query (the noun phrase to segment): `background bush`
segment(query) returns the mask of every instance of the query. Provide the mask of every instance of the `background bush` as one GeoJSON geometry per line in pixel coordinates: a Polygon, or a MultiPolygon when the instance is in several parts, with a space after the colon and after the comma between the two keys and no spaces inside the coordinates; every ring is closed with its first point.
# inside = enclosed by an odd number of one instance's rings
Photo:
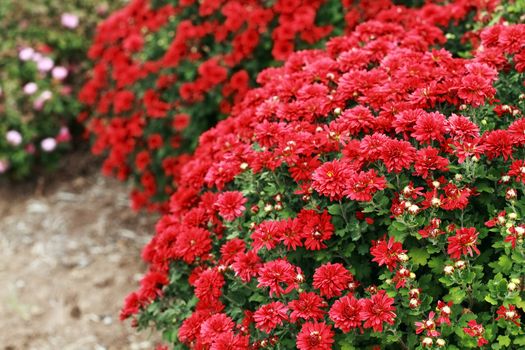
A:
{"type": "Polygon", "coordinates": [[[213,125],[230,111],[232,104],[240,100],[254,81],[256,74],[264,68],[278,64],[294,50],[318,47],[329,37],[351,29],[362,20],[393,4],[388,0],[355,2],[338,0],[294,1],[203,1],[133,0],[127,6],[116,12],[100,26],[89,56],[96,62],[91,79],[83,88],[80,98],[90,109],[79,116],[85,122],[93,138],[93,153],[105,155],[103,171],[124,180],[131,177],[134,183],[132,199],[134,208],[166,209],[167,199],[176,187],[182,166],[197,143],[198,136],[213,125]]]}
{"type": "Polygon", "coordinates": [[[71,123],[79,112],[80,105],[76,100],[76,95],[83,80],[83,75],[89,65],[86,61],[86,53],[97,22],[120,1],[105,2],[86,0],[76,1],[36,0],[34,1],[1,1],[0,6],[0,29],[2,36],[0,47],[0,175],[19,178],[29,175],[36,169],[53,167],[64,151],[70,148],[71,135],[71,123]]]}
{"type": "MultiPolygon", "coordinates": [[[[259,88],[249,91],[228,118],[201,136],[198,148],[181,169],[180,186],[169,201],[170,212],[158,222],[156,235],[142,253],[150,268],[137,291],[128,296],[121,317],[132,317],[139,328],[155,326],[175,349],[246,349],[251,348],[300,349],[463,349],[487,346],[493,349],[524,347],[525,336],[521,326],[523,310],[524,215],[523,184],[524,106],[525,26],[496,24],[467,34],[473,44],[441,30],[459,14],[474,27],[472,1],[457,1],[447,5],[426,4],[420,10],[396,7],[381,11],[346,35],[329,40],[325,50],[303,51],[289,56],[283,68],[269,68],[258,75],[259,88]]],[[[494,7],[477,7],[478,12],[494,11],[494,7]]]]}

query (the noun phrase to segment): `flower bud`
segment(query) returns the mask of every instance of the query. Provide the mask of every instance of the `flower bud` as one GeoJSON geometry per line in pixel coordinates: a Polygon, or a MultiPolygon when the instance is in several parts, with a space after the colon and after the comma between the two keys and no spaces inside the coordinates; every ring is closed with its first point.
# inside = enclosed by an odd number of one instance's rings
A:
{"type": "Polygon", "coordinates": [[[431,200],[431,206],[435,208],[436,208],[440,207],[441,203],[441,200],[439,198],[435,197],[434,196],[431,200]]]}
{"type": "Polygon", "coordinates": [[[411,298],[409,302],[409,306],[411,309],[415,309],[415,308],[419,307],[420,303],[420,300],[416,298],[411,298]]]}
{"type": "Polygon", "coordinates": [[[334,109],[334,113],[337,117],[338,116],[342,113],[342,109],[339,107],[338,107],[334,109]]]}
{"type": "Polygon", "coordinates": [[[246,170],[248,167],[249,166],[248,163],[244,162],[240,165],[241,170],[246,170]]]}
{"type": "Polygon", "coordinates": [[[267,211],[267,213],[272,211],[273,210],[273,206],[272,205],[268,203],[268,204],[265,205],[263,209],[266,213],[267,211]]]}
{"type": "Polygon", "coordinates": [[[407,254],[403,253],[399,253],[398,255],[398,259],[402,262],[405,262],[409,260],[409,258],[407,254]]]}
{"type": "Polygon", "coordinates": [[[507,200],[513,200],[517,198],[517,193],[515,189],[511,188],[510,188],[508,189],[507,190],[505,196],[507,200]]]}
{"type": "Polygon", "coordinates": [[[507,284],[507,290],[510,292],[514,292],[517,288],[517,284],[513,282],[511,282],[507,284]]]}
{"type": "Polygon", "coordinates": [[[436,345],[439,347],[444,347],[446,345],[446,341],[444,339],[440,338],[439,337],[436,341],[436,345]]]}
{"type": "Polygon", "coordinates": [[[463,179],[463,175],[461,174],[456,174],[455,176],[455,180],[458,181],[464,180],[463,179]]]}
{"type": "Polygon", "coordinates": [[[465,268],[466,266],[466,265],[465,261],[461,260],[459,260],[455,262],[455,267],[461,270],[465,268]]]}
{"type": "Polygon", "coordinates": [[[424,347],[431,347],[433,345],[433,341],[432,338],[428,337],[425,337],[422,341],[423,348],[424,347]]]}
{"type": "Polygon", "coordinates": [[[446,275],[450,275],[453,274],[455,269],[454,266],[448,265],[447,264],[444,268],[444,272],[446,275]]]}
{"type": "Polygon", "coordinates": [[[417,205],[413,204],[408,208],[409,213],[413,215],[415,215],[419,212],[420,208],[417,205]]]}
{"type": "MultiPolygon", "coordinates": [[[[509,213],[508,215],[509,219],[514,220],[517,218],[517,213],[509,213]]],[[[503,219],[504,221],[504,218],[503,219]]]]}

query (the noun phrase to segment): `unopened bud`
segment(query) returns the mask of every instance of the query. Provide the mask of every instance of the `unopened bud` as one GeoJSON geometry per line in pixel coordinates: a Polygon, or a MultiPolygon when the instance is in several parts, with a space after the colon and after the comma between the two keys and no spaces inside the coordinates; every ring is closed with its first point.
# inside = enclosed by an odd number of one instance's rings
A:
{"type": "Polygon", "coordinates": [[[465,261],[461,260],[459,260],[455,262],[455,267],[461,270],[465,268],[466,266],[466,265],[465,261]]]}
{"type": "Polygon", "coordinates": [[[409,260],[409,258],[407,254],[403,253],[399,253],[398,255],[398,259],[402,262],[405,262],[409,260]]]}
{"type": "Polygon", "coordinates": [[[446,275],[450,275],[453,274],[455,269],[454,266],[448,265],[444,267],[444,272],[446,275]]]}

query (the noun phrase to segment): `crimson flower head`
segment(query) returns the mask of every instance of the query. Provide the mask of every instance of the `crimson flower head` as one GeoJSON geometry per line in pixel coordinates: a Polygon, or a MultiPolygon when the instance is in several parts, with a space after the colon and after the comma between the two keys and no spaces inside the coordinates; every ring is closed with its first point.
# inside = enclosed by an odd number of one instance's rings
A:
{"type": "Polygon", "coordinates": [[[340,296],[343,290],[348,289],[349,284],[353,279],[353,275],[339,263],[326,263],[315,270],[313,278],[313,286],[320,290],[320,295],[329,298],[340,296]]]}
{"type": "Polygon", "coordinates": [[[258,283],[259,281],[258,287],[269,287],[270,291],[269,292],[270,296],[276,295],[278,297],[284,294],[288,294],[294,289],[298,287],[298,281],[297,276],[301,274],[301,270],[284,259],[278,259],[273,261],[267,262],[260,268],[259,272],[258,283]]]}
{"type": "Polygon", "coordinates": [[[200,330],[200,339],[202,339],[202,342],[206,344],[210,344],[216,337],[223,333],[233,332],[233,329],[235,324],[230,317],[222,313],[219,313],[212,316],[202,323],[200,330]]]}
{"type": "Polygon", "coordinates": [[[327,247],[324,242],[330,239],[334,231],[334,226],[331,222],[331,216],[326,210],[321,213],[318,213],[314,210],[302,210],[298,215],[299,222],[302,226],[303,235],[305,248],[309,250],[319,250],[327,247]]]}
{"type": "Polygon", "coordinates": [[[519,327],[520,325],[520,315],[516,309],[514,305],[509,305],[509,307],[508,308],[503,305],[502,304],[497,311],[497,316],[496,320],[500,320],[501,319],[512,322],[513,323],[517,326],[519,327]]]}
{"type": "Polygon", "coordinates": [[[475,228],[461,228],[456,230],[456,235],[448,238],[449,243],[447,252],[452,259],[460,259],[462,255],[468,255],[472,257],[474,254],[474,252],[479,255],[480,253],[479,249],[476,246],[479,233],[477,232],[475,228]]]}
{"type": "Polygon", "coordinates": [[[374,331],[379,332],[383,332],[383,323],[385,322],[388,324],[393,325],[395,321],[396,316],[394,303],[394,299],[388,296],[384,290],[380,290],[377,294],[375,294],[369,299],[361,299],[360,302],[361,306],[360,317],[364,322],[364,328],[373,328],[374,331]]]}
{"type": "Polygon", "coordinates": [[[345,195],[349,197],[350,199],[360,201],[371,201],[374,194],[378,191],[385,189],[387,183],[385,177],[381,176],[377,176],[376,171],[372,169],[366,172],[362,171],[358,173],[353,173],[349,178],[347,182],[347,188],[345,191],[345,195]]]}
{"type": "Polygon", "coordinates": [[[297,300],[293,300],[288,303],[288,307],[292,310],[290,317],[291,321],[295,323],[299,319],[310,320],[314,319],[319,320],[323,318],[326,312],[322,308],[326,306],[326,303],[322,297],[313,292],[301,292],[297,300]]]}
{"type": "Polygon", "coordinates": [[[217,199],[216,206],[218,209],[220,215],[227,221],[232,221],[238,217],[242,216],[243,213],[246,209],[244,205],[248,200],[243,196],[241,192],[237,191],[228,191],[220,194],[217,199]]]}
{"type": "Polygon", "coordinates": [[[477,323],[475,320],[471,320],[467,323],[468,327],[464,327],[463,330],[465,333],[473,337],[477,338],[477,343],[478,347],[482,347],[483,345],[488,344],[488,342],[483,336],[483,335],[485,331],[482,325],[477,323]]]}
{"type": "Polygon", "coordinates": [[[331,326],[327,325],[323,322],[322,323],[312,322],[308,322],[302,325],[301,331],[298,334],[296,343],[298,350],[331,350],[332,348],[334,333],[331,328],[331,326]]]}
{"type": "Polygon", "coordinates": [[[390,271],[396,268],[397,264],[400,260],[400,254],[406,253],[406,250],[402,250],[402,245],[400,242],[396,242],[392,236],[388,241],[386,241],[386,237],[376,241],[372,241],[372,246],[370,252],[373,257],[372,261],[377,262],[379,266],[386,265],[390,271]]]}
{"type": "Polygon", "coordinates": [[[267,333],[269,333],[279,325],[282,325],[284,321],[288,321],[288,314],[287,316],[288,308],[283,303],[279,302],[273,302],[262,306],[256,311],[253,316],[257,328],[267,333]]]}
{"type": "Polygon", "coordinates": [[[345,333],[347,333],[351,330],[361,326],[362,320],[360,316],[361,306],[360,301],[351,295],[346,295],[334,302],[332,307],[329,312],[330,319],[334,322],[335,326],[340,329],[345,333]]]}
{"type": "Polygon", "coordinates": [[[381,149],[381,159],[385,164],[387,168],[388,172],[399,173],[404,169],[409,169],[415,159],[416,154],[416,150],[409,142],[400,140],[392,139],[388,139],[383,145],[381,149]]]}
{"type": "Polygon", "coordinates": [[[343,192],[345,191],[347,182],[353,172],[347,164],[339,160],[335,160],[323,164],[312,173],[312,188],[322,195],[329,197],[332,200],[340,200],[343,196],[343,192]]]}

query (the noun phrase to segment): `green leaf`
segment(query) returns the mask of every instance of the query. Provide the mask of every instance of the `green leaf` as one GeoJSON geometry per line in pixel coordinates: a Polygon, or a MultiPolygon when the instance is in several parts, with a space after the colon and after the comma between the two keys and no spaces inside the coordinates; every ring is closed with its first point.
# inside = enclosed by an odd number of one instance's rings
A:
{"type": "Polygon", "coordinates": [[[497,299],[496,301],[491,295],[487,295],[484,300],[493,305],[498,305],[497,299]]]}
{"type": "Polygon", "coordinates": [[[451,301],[455,304],[459,304],[465,299],[466,295],[466,294],[465,290],[460,288],[461,287],[454,287],[450,289],[449,294],[445,297],[445,301],[451,301]]]}
{"type": "Polygon", "coordinates": [[[327,207],[328,213],[332,215],[341,215],[341,208],[339,204],[334,204],[327,207]]]}
{"type": "Polygon", "coordinates": [[[410,250],[408,255],[410,256],[411,260],[413,263],[418,265],[425,266],[427,263],[428,259],[430,256],[429,254],[425,249],[421,248],[415,248],[410,250]]]}
{"type": "Polygon", "coordinates": [[[509,337],[505,335],[506,336],[500,335],[497,339],[500,346],[504,347],[508,347],[511,343],[511,341],[509,337]]]}
{"type": "Polygon", "coordinates": [[[517,345],[525,345],[525,336],[520,336],[522,337],[518,337],[514,339],[514,344],[517,345]]]}

